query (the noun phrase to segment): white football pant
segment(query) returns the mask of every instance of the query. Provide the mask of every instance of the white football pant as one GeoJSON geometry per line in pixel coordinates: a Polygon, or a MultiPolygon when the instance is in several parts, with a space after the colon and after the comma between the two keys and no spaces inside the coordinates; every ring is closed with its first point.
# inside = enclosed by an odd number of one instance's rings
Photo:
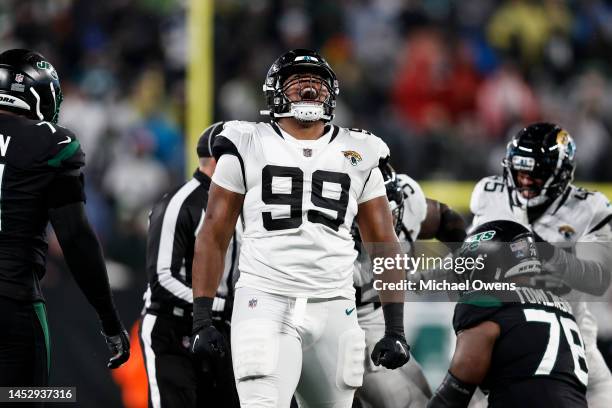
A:
{"type": "Polygon", "coordinates": [[[291,399],[295,392],[300,408],[351,408],[355,389],[362,385],[365,350],[364,332],[358,325],[354,300],[342,298],[324,299],[296,299],[244,287],[236,289],[232,321],[231,343],[235,378],[242,408],[289,408],[291,399]]]}

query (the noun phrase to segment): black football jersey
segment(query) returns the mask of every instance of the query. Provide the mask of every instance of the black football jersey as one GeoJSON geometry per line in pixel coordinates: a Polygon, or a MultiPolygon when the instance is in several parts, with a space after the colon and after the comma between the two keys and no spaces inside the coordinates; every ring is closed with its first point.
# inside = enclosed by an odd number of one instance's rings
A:
{"type": "Polygon", "coordinates": [[[84,154],[77,139],[69,130],[51,123],[32,120],[20,116],[0,114],[0,295],[22,300],[33,300],[42,299],[38,281],[43,277],[47,250],[46,228],[49,220],[48,210],[71,202],[84,201],[82,176],[79,169],[84,165],[84,154]]]}
{"type": "Polygon", "coordinates": [[[540,289],[518,287],[513,291],[497,293],[470,292],[455,307],[453,323],[456,332],[471,328],[485,321],[493,321],[499,325],[500,333],[493,350],[489,371],[481,386],[482,390],[489,391],[489,407],[520,406],[524,407],[533,406],[578,407],[583,406],[588,376],[584,344],[569,303],[551,292],[540,289]]]}

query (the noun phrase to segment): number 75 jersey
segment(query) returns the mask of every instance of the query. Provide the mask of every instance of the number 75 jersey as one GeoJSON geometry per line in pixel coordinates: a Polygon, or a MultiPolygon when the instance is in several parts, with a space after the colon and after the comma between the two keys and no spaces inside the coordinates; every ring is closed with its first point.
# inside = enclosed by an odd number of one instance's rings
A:
{"type": "Polygon", "coordinates": [[[244,231],[239,263],[240,275],[237,287],[249,287],[286,296],[329,298],[339,296],[354,299],[352,281],[353,265],[356,255],[350,229],[359,204],[387,194],[378,165],[389,156],[389,149],[382,140],[366,131],[346,129],[331,125],[326,126],[324,135],[316,140],[297,140],[274,123],[226,122],[222,132],[215,139],[213,153],[218,162],[212,179],[214,183],[226,189],[245,195],[243,207],[244,231]]]}

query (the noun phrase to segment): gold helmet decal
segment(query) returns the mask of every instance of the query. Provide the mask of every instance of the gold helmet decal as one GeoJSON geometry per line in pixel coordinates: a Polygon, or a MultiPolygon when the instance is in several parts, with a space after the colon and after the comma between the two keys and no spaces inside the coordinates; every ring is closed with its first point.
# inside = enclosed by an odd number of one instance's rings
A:
{"type": "Polygon", "coordinates": [[[567,131],[565,130],[560,130],[557,135],[556,139],[556,143],[560,145],[567,145],[569,141],[569,135],[567,131]]]}

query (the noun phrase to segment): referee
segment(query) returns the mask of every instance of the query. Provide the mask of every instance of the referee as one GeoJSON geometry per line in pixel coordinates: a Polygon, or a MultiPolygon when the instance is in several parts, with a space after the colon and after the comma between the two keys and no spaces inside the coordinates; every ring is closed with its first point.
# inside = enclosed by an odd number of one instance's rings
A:
{"type": "MultiPolygon", "coordinates": [[[[216,163],[211,154],[212,139],[223,129],[223,122],[217,122],[206,129],[198,141],[197,150],[200,165],[189,181],[174,191],[165,195],[153,208],[149,217],[146,263],[148,286],[144,296],[145,306],[140,329],[140,337],[149,384],[149,407],[156,408],[181,407],[239,407],[230,358],[226,359],[224,364],[211,366],[195,361],[189,351],[189,340],[192,333],[192,302],[191,273],[196,235],[203,222],[211,179],[216,163]]],[[[213,305],[216,319],[215,324],[229,341],[229,323],[231,315],[233,276],[237,261],[238,241],[235,233],[227,253],[225,273],[213,305]]]]}

